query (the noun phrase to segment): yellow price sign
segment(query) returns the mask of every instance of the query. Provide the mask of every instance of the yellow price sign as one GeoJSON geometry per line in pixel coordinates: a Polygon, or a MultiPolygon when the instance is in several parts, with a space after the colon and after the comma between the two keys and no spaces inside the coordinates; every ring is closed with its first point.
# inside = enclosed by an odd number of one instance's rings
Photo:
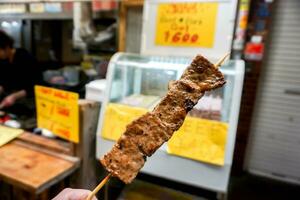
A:
{"type": "Polygon", "coordinates": [[[71,141],[77,143],[79,142],[79,109],[78,105],[79,95],[76,93],[61,90],[47,87],[39,86],[35,86],[35,93],[37,112],[37,123],[39,128],[43,128],[47,129],[51,131],[56,135],[63,138],[71,141]]]}
{"type": "Polygon", "coordinates": [[[147,112],[147,109],[134,107],[121,104],[109,103],[106,108],[104,118],[103,126],[102,130],[102,134],[101,134],[103,138],[111,140],[117,140],[123,133],[126,129],[126,126],[131,122],[147,112]]]}
{"type": "Polygon", "coordinates": [[[214,2],[207,2],[203,3],[163,3],[158,5],[156,23],[156,33],[155,44],[163,46],[174,46],[199,47],[212,48],[214,44],[214,39],[216,22],[218,6],[218,3],[214,2]]]}
{"type": "Polygon", "coordinates": [[[191,117],[187,117],[184,122],[183,126],[176,132],[174,134],[168,143],[168,153],[208,163],[222,166],[224,165],[225,151],[226,142],[227,140],[228,124],[223,122],[197,118],[191,117]]]}

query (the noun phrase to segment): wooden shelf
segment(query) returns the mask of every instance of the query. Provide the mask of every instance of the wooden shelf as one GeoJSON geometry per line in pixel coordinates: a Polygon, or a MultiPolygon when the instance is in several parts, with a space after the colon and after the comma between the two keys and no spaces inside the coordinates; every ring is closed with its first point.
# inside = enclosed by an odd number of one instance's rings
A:
{"type": "Polygon", "coordinates": [[[56,20],[65,19],[73,19],[73,13],[69,12],[71,13],[32,13],[16,14],[0,14],[0,18],[1,20],[10,19],[37,19],[41,20],[58,19],[56,20]]]}
{"type": "MultiPolygon", "coordinates": [[[[7,19],[8,20],[15,19],[19,19],[46,20],[57,19],[55,20],[73,19],[73,12],[66,12],[64,13],[21,13],[23,14],[16,13],[8,14],[0,13],[0,19],[3,20],[7,19]]],[[[118,14],[116,10],[111,10],[113,11],[109,11],[97,12],[93,13],[93,17],[94,19],[105,18],[117,18],[118,14]]]]}
{"type": "Polygon", "coordinates": [[[73,173],[77,169],[79,168],[80,163],[80,159],[76,157],[68,155],[70,153],[65,145],[57,141],[28,133],[23,133],[23,134],[11,142],[5,145],[0,148],[0,179],[16,187],[20,188],[33,194],[39,194],[73,173]]]}

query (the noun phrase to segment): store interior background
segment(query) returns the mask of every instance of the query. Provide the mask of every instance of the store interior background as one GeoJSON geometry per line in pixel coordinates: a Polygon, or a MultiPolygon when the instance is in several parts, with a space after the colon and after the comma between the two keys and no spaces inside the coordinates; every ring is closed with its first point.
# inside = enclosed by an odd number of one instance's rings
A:
{"type": "MultiPolygon", "coordinates": [[[[299,98],[300,90],[300,33],[300,2],[296,0],[240,0],[238,6],[234,36],[231,53],[231,59],[244,59],[246,67],[233,160],[227,199],[288,199],[299,196],[300,185],[300,134],[299,98]],[[239,30],[239,20],[244,20],[244,30],[239,30]],[[259,36],[259,41],[253,41],[253,36],[259,36]],[[243,19],[239,19],[239,15],[245,15],[243,19]],[[244,7],[248,7],[245,13],[244,7]]],[[[85,98],[86,86],[90,81],[105,78],[109,61],[113,54],[119,51],[133,53],[140,53],[143,9],[143,0],[113,1],[104,2],[95,0],[94,1],[81,3],[79,10],[75,11],[78,3],[71,2],[57,3],[47,7],[42,12],[35,10],[34,6],[29,3],[0,3],[0,28],[8,32],[15,40],[15,45],[26,49],[36,58],[43,73],[44,85],[79,93],[81,98],[85,98]],[[71,83],[66,82],[62,83],[61,79],[50,78],[56,73],[63,73],[76,68],[80,77],[71,83]],[[75,30],[77,23],[88,23],[86,29],[75,30]],[[77,38],[76,31],[85,31],[85,37],[77,38]],[[86,21],[76,21],[77,15],[84,15],[86,21]]],[[[192,186],[141,173],[133,184],[126,186],[117,180],[111,180],[107,188],[99,193],[98,199],[153,199],[217,199],[215,192],[192,186]]],[[[95,162],[97,176],[93,182],[99,182],[104,175],[100,163],[95,162]]],[[[0,179],[0,191],[4,194],[5,183],[0,179]]]]}

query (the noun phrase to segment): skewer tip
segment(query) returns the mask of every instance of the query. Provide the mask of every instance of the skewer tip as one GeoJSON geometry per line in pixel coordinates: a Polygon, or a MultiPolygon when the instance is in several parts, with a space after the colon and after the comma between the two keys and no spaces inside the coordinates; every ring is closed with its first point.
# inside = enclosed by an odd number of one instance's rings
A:
{"type": "Polygon", "coordinates": [[[108,174],[96,187],[88,196],[86,199],[87,200],[92,200],[93,198],[96,194],[109,180],[111,176],[111,174],[108,174]]]}

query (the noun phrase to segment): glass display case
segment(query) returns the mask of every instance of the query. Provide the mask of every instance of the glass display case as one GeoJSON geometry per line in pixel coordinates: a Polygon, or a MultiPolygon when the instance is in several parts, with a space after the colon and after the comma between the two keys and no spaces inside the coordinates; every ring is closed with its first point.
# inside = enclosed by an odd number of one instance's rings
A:
{"type": "MultiPolygon", "coordinates": [[[[119,54],[117,60],[112,59],[110,66],[111,68],[108,77],[111,77],[108,81],[108,98],[106,102],[112,102],[126,104],[138,107],[152,108],[158,100],[166,94],[169,81],[179,79],[184,70],[190,63],[191,59],[185,58],[159,57],[151,56],[144,56],[132,54],[119,54]],[[149,104],[143,104],[144,101],[150,101],[149,104]]],[[[213,113],[209,114],[211,112],[218,111],[220,117],[215,118],[229,123],[230,105],[233,96],[234,80],[236,68],[235,61],[230,61],[222,66],[221,70],[225,75],[226,83],[226,87],[218,89],[212,92],[208,92],[195,107],[190,114],[196,117],[198,116],[203,118],[214,119],[213,113]]]]}
{"type": "MultiPolygon", "coordinates": [[[[239,110],[243,80],[244,72],[244,61],[230,60],[220,67],[225,76],[226,82],[225,86],[211,92],[207,92],[190,112],[184,123],[183,127],[175,133],[170,142],[162,146],[146,163],[142,172],[198,186],[217,191],[226,192],[231,165],[239,110]]],[[[193,58],[176,57],[146,56],[126,53],[117,53],[112,58],[109,64],[107,78],[107,85],[105,98],[100,113],[97,135],[97,157],[101,158],[112,146],[125,129],[127,124],[149,110],[152,110],[155,106],[166,93],[168,89],[168,85],[169,81],[179,79],[184,70],[190,63],[193,58]]]]}

